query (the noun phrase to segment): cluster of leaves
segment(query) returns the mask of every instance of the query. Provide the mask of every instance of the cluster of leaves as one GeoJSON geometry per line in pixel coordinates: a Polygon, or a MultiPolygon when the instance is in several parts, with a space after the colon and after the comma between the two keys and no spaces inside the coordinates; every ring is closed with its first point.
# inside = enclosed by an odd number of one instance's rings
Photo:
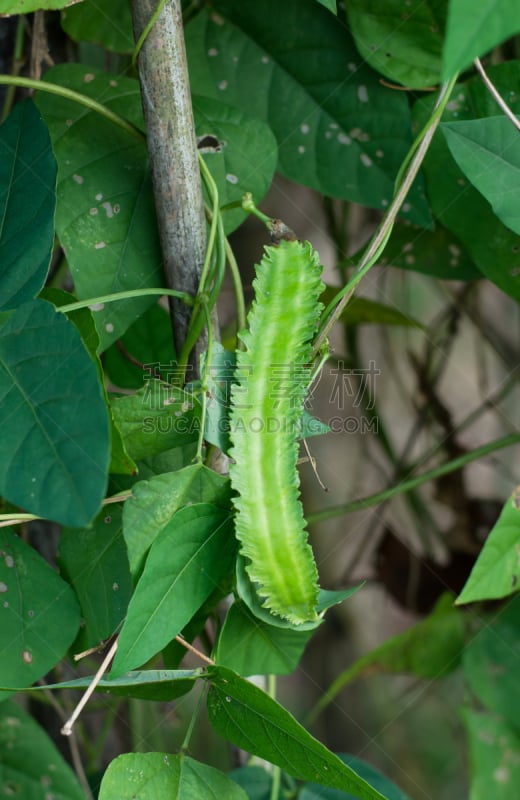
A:
{"type": "MultiPolygon", "coordinates": [[[[37,682],[71,652],[95,647],[121,629],[115,662],[98,689],[118,696],[170,701],[206,683],[208,716],[216,731],[238,747],[278,766],[288,776],[284,790],[302,800],[339,797],[407,799],[398,788],[359,760],[330,753],[278,703],[244,678],[252,674],[288,674],[295,669],[314,629],[277,619],[261,606],[237,554],[229,480],[201,462],[201,441],[227,449],[217,411],[205,407],[198,386],[178,387],[167,313],[147,291],[164,284],[138,83],[127,57],[134,47],[128,5],[123,0],[85,1],[62,11],[62,27],[73,40],[99,43],[125,60],[128,74],[111,74],[86,63],[58,64],[43,77],[57,89],[16,104],[0,131],[0,410],[4,422],[0,474],[4,516],[21,519],[20,511],[61,524],[59,576],[14,528],[0,528],[0,626],[2,633],[0,728],[0,788],[5,795],[30,795],[36,782],[60,798],[81,798],[82,789],[48,738],[8,696],[37,682]],[[219,631],[209,669],[179,670],[182,649],[172,644],[179,633],[191,641],[230,591],[235,596],[219,631]],[[88,102],[94,101],[130,124],[121,128],[88,102]],[[164,669],[137,670],[162,654],[164,669]],[[66,273],[72,277],[73,295],[60,288],[66,273]],[[107,296],[124,292],[132,296],[112,303],[107,296]],[[135,361],[148,366],[146,384],[135,361]],[[108,383],[126,392],[108,393],[108,383]]],[[[216,137],[222,146],[202,155],[218,189],[226,234],[242,224],[244,213],[237,205],[246,191],[262,199],[277,172],[324,195],[386,211],[416,134],[435,117],[435,98],[421,91],[448,79],[520,29],[518,4],[502,0],[480,11],[466,0],[349,2],[338,11],[335,1],[212,0],[190,19],[185,31],[197,135],[216,137]],[[421,95],[393,90],[384,81],[403,84],[421,95]]],[[[392,266],[463,281],[486,278],[515,300],[520,300],[520,256],[517,176],[520,168],[519,135],[478,77],[468,73],[454,87],[440,126],[390,237],[383,259],[392,266]]],[[[372,668],[436,679],[462,664],[469,689],[485,711],[469,705],[464,712],[473,769],[472,796],[511,799],[519,777],[518,688],[514,670],[518,657],[518,600],[487,620],[477,632],[466,628],[462,611],[444,600],[427,621],[372,653],[337,679],[323,700],[331,699],[340,686],[372,668]]],[[[105,773],[99,797],[269,798],[277,787],[268,771],[248,766],[228,776],[183,754],[149,753],[120,755],[105,773]]],[[[459,602],[510,597],[518,589],[519,497],[512,495],[486,545],[459,602]]],[[[489,78],[514,114],[519,107],[520,61],[509,60],[489,68],[489,78]]],[[[66,7],[64,0],[0,0],[0,12],[18,13],[66,7]]],[[[367,301],[357,306],[358,321],[403,322],[390,310],[367,301]]],[[[215,353],[215,391],[229,380],[232,354],[215,353]]],[[[321,593],[319,611],[347,597],[348,593],[321,593]]],[[[60,690],[85,687],[89,678],[59,683],[60,690]]]]}

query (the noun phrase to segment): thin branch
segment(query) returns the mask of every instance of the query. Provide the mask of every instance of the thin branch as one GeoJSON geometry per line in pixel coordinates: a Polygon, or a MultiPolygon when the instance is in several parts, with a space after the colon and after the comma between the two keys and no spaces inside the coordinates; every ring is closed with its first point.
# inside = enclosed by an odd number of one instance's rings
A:
{"type": "Polygon", "coordinates": [[[70,736],[73,730],[73,726],[95,690],[98,684],[107,670],[116,652],[118,644],[118,639],[116,639],[105,657],[87,689],[72,714],[62,727],[61,732],[63,736],[70,736]]]}
{"type": "Polygon", "coordinates": [[[474,59],[474,65],[481,77],[487,89],[503,112],[517,129],[520,131],[520,120],[515,115],[503,99],[498,91],[487,75],[479,58],[474,59]]]}
{"type": "Polygon", "coordinates": [[[176,641],[188,650],[205,662],[212,666],[216,663],[188,642],[180,635],[175,636],[176,641]]]}

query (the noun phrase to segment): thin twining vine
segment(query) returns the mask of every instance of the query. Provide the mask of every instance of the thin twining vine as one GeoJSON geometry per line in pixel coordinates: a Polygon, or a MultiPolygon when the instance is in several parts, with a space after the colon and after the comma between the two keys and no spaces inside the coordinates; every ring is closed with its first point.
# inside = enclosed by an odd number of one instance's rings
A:
{"type": "Polygon", "coordinates": [[[417,175],[433,138],[457,80],[458,74],[441,86],[432,115],[413,143],[396,177],[394,197],[377,230],[370,242],[356,270],[348,282],[336,295],[325,310],[318,334],[314,342],[313,354],[318,353],[336,322],[353,295],[355,289],[362,279],[381,257],[391,234],[396,218],[417,175]]]}

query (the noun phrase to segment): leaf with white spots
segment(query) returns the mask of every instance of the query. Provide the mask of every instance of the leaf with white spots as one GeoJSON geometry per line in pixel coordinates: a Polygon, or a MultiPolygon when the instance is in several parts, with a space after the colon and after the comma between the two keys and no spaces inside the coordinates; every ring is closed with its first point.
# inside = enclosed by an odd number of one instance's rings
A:
{"type": "Polygon", "coordinates": [[[192,394],[157,380],[150,380],[136,394],[113,398],[111,408],[114,421],[123,438],[126,450],[132,459],[139,460],[161,453],[176,447],[182,447],[191,442],[197,441],[200,428],[200,417],[201,407],[192,394]]]}
{"type": "Polygon", "coordinates": [[[83,625],[75,646],[80,652],[96,645],[113,634],[124,617],[132,592],[132,584],[122,527],[122,509],[120,505],[112,504],[105,507],[88,528],[80,529],[62,529],[59,546],[59,561],[61,570],[75,590],[81,606],[83,625]]]}
{"type": "Polygon", "coordinates": [[[75,637],[79,627],[80,615],[76,597],[68,584],[28,545],[9,529],[3,527],[0,531],[0,684],[1,688],[29,686],[44,675],[62,659],[75,637]]]}
{"type": "MultiPolygon", "coordinates": [[[[241,200],[245,192],[251,192],[257,202],[263,198],[272,182],[277,162],[277,143],[274,135],[266,123],[252,117],[240,110],[215,99],[205,97],[193,96],[193,105],[195,124],[199,138],[208,134],[215,137],[219,143],[215,149],[202,150],[203,156],[218,186],[220,206],[241,200]]],[[[223,220],[226,233],[230,232],[240,225],[247,215],[241,209],[224,212],[223,220]]]]}
{"type": "MultiPolygon", "coordinates": [[[[428,231],[406,223],[398,222],[394,227],[382,256],[377,263],[381,266],[387,266],[420,273],[444,280],[476,280],[483,277],[457,237],[438,223],[434,231],[428,231]]],[[[348,260],[354,264],[359,263],[361,253],[359,253],[348,260]]]]}
{"type": "Polygon", "coordinates": [[[438,84],[442,63],[441,59],[447,4],[446,0],[383,0],[349,0],[347,4],[348,20],[359,52],[369,65],[393,82],[418,89],[438,84]]]}
{"type": "MultiPolygon", "coordinates": [[[[164,280],[160,271],[161,255],[156,223],[151,182],[148,171],[145,141],[140,142],[118,126],[75,102],[53,95],[39,92],[36,101],[49,128],[58,165],[56,231],[67,256],[77,296],[82,299],[128,290],[162,286],[164,280]]],[[[91,96],[138,125],[142,123],[141,101],[137,81],[125,78],[118,78],[75,64],[58,65],[46,73],[45,79],[91,96]]],[[[108,304],[94,314],[103,350],[122,335],[129,325],[155,301],[152,296],[108,304]]]]}
{"type": "Polygon", "coordinates": [[[520,783],[520,736],[515,732],[501,719],[490,714],[482,713],[468,708],[463,711],[463,717],[469,740],[471,779],[470,800],[517,800],[520,783]]]}
{"type": "MultiPolygon", "coordinates": [[[[453,233],[461,243],[477,268],[490,280],[511,297],[520,302],[520,237],[507,228],[498,218],[487,201],[470,182],[454,160],[442,131],[438,131],[431,144],[423,164],[429,198],[433,211],[444,227],[453,233]]],[[[457,84],[443,116],[443,123],[497,116],[497,105],[477,75],[463,84],[457,84]]],[[[520,61],[512,61],[488,68],[488,75],[502,96],[516,114],[520,114],[520,61]]],[[[424,97],[414,105],[414,117],[418,128],[422,128],[431,113],[435,101],[434,97],[424,97]]]]}
{"type": "Polygon", "coordinates": [[[58,751],[55,745],[40,726],[16,703],[9,701],[0,704],[0,740],[1,744],[0,771],[0,797],[5,798],[15,798],[19,800],[84,800],[85,795],[72,770],[58,751]]]}
{"type": "MultiPolygon", "coordinates": [[[[289,178],[326,194],[381,209],[388,205],[393,195],[396,174],[411,145],[412,137],[408,103],[404,95],[381,85],[378,75],[363,63],[344,24],[314,0],[265,0],[261,3],[245,3],[240,0],[217,0],[213,5],[217,12],[201,11],[185,30],[192,89],[195,93],[222,100],[269,124],[278,141],[278,170],[289,178]]],[[[403,213],[418,224],[429,226],[431,220],[420,178],[413,188],[403,213]]]]}

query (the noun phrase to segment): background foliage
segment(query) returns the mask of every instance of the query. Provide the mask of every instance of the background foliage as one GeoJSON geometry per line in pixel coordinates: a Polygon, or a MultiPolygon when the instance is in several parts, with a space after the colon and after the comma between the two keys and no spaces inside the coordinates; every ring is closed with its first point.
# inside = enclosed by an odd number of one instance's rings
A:
{"type": "Polygon", "coordinates": [[[302,429],[332,485],[327,497],[302,484],[319,509],[307,515],[321,580],[320,624],[294,625],[262,608],[234,538],[232,492],[217,449],[229,450],[228,403],[240,317],[241,282],[235,273],[233,301],[225,284],[219,295],[223,346],[214,343],[199,380],[181,386],[169,315],[160,296],[164,281],[130,10],[127,1],[0,0],[4,31],[3,122],[0,128],[0,489],[0,795],[28,798],[227,798],[240,800],[457,797],[515,799],[520,776],[519,599],[520,504],[517,471],[496,454],[519,441],[516,386],[520,248],[519,190],[520,7],[517,2],[305,0],[183,2],[192,101],[207,202],[223,225],[217,238],[222,268],[233,264],[223,233],[243,255],[242,280],[247,284],[259,226],[244,222],[243,195],[249,191],[270,217],[282,198],[280,216],[324,245],[327,306],[371,268],[358,296],[336,315],[329,365],[310,394],[302,429]],[[65,748],[57,729],[69,716],[116,634],[118,653],[65,748]],[[375,358],[393,378],[384,397],[364,377],[375,358]],[[392,226],[388,211],[418,158],[423,162],[392,226]],[[391,619],[378,626],[369,610],[375,583],[391,619]],[[477,380],[459,366],[470,361],[468,339],[477,343],[477,380]],[[494,453],[483,480],[467,465],[494,453]],[[333,429],[337,419],[344,434],[353,420],[361,449],[333,429]],[[384,249],[369,251],[376,226],[382,225],[384,249]],[[322,425],[316,421],[321,387],[326,399],[322,425]],[[368,526],[352,513],[376,508],[368,526]],[[334,374],[350,402],[339,407],[334,374]],[[294,676],[277,693],[275,676],[294,676]],[[417,711],[407,728],[400,726],[410,707],[417,711]],[[306,197],[312,197],[312,221],[305,220],[306,197]],[[356,695],[344,691],[356,679],[356,695]]]}

